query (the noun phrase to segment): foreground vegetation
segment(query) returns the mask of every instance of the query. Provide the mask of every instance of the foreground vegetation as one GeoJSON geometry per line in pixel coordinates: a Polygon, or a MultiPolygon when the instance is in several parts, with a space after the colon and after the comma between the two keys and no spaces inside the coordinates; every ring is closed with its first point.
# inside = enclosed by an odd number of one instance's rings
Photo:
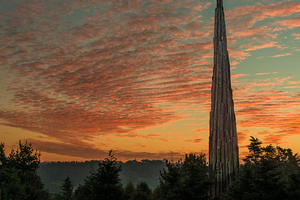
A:
{"type": "MultiPolygon", "coordinates": [[[[208,168],[206,158],[204,154],[197,155],[193,154],[186,155],[184,159],[176,162],[172,162],[166,161],[166,167],[161,171],[159,185],[152,191],[144,181],[137,184],[128,183],[127,185],[122,185],[119,175],[122,169],[114,154],[110,151],[106,159],[100,161],[96,171],[90,173],[86,178],[84,183],[75,188],[73,186],[70,178],[66,177],[61,187],[61,192],[58,194],[51,194],[45,190],[40,178],[37,174],[37,170],[40,164],[40,155],[38,151],[34,150],[31,144],[20,142],[16,150],[12,150],[8,156],[4,153],[4,144],[0,144],[0,199],[3,200],[205,200],[209,199],[209,188],[211,183],[208,176],[208,168]]],[[[273,199],[290,200],[300,199],[300,169],[298,156],[292,152],[292,150],[270,145],[264,147],[258,139],[252,137],[248,146],[249,152],[240,168],[240,171],[236,178],[222,198],[225,200],[269,200],[273,199]]]]}

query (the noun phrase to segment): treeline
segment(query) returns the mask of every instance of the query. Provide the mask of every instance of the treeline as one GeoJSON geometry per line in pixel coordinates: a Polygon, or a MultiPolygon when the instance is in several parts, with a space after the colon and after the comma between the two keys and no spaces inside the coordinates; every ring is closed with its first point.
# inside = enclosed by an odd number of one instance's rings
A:
{"type": "MultiPolygon", "coordinates": [[[[100,161],[86,161],[84,162],[42,162],[37,172],[45,186],[51,193],[59,193],[61,185],[63,181],[68,176],[76,189],[79,184],[83,184],[84,180],[91,172],[95,172],[97,169],[100,161]]],[[[159,183],[160,172],[165,166],[165,161],[161,160],[143,160],[141,161],[131,160],[124,162],[119,162],[121,169],[120,175],[121,183],[125,185],[130,182],[135,185],[141,182],[146,182],[151,189],[154,189],[159,183]]]]}
{"type": "MultiPolygon", "coordinates": [[[[121,183],[120,177],[120,173],[122,169],[113,152],[109,152],[108,157],[99,162],[96,170],[92,171],[78,187],[74,188],[70,178],[66,178],[60,188],[60,193],[50,195],[44,188],[37,173],[37,169],[39,165],[39,153],[33,150],[32,146],[27,143],[24,144],[20,143],[18,149],[6,156],[4,152],[4,146],[2,143],[0,150],[1,157],[0,180],[1,200],[113,200],[209,200],[210,179],[209,181],[207,160],[204,154],[197,155],[193,154],[186,155],[184,159],[176,162],[172,162],[166,161],[166,167],[160,172],[159,183],[155,189],[151,189],[146,182],[142,182],[135,184],[129,183],[125,185],[121,183]]],[[[252,137],[248,146],[249,152],[240,168],[239,173],[228,189],[221,198],[223,200],[272,200],[276,199],[285,200],[296,200],[300,199],[300,176],[299,157],[291,151],[293,150],[270,145],[265,146],[256,138],[252,137]]]]}
{"type": "Polygon", "coordinates": [[[49,195],[47,191],[44,190],[43,185],[40,178],[36,173],[40,163],[40,156],[39,152],[34,150],[31,144],[27,143],[23,143],[19,142],[18,148],[16,150],[12,150],[7,157],[5,153],[4,144],[0,144],[0,200],[44,200],[49,199],[49,195]]]}

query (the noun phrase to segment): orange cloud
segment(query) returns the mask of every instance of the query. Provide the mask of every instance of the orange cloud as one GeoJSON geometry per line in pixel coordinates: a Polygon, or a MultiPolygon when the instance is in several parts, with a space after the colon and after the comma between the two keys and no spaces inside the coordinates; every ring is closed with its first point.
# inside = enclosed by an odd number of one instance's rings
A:
{"type": "MultiPolygon", "coordinates": [[[[293,29],[299,27],[300,27],[300,15],[298,14],[297,16],[289,19],[277,21],[276,24],[278,24],[280,26],[287,27],[289,29],[293,29]]],[[[299,10],[298,12],[300,12],[299,10]]]]}
{"type": "Polygon", "coordinates": [[[275,47],[278,45],[274,42],[270,42],[272,43],[261,44],[263,45],[258,45],[251,47],[245,50],[248,51],[254,51],[267,48],[275,47]]]}
{"type": "MultiPolygon", "coordinates": [[[[58,154],[69,156],[94,160],[104,159],[107,155],[108,150],[102,150],[98,148],[87,146],[76,145],[65,143],[61,143],[47,142],[34,139],[28,139],[33,145],[33,147],[38,149],[43,152],[58,154]]],[[[155,160],[167,158],[168,159],[172,158],[176,160],[183,157],[184,155],[183,153],[171,152],[152,153],[150,152],[135,152],[124,150],[117,150],[113,149],[113,150],[118,158],[118,160],[128,160],[134,158],[138,160],[147,159],[151,159],[155,160]]]]}
{"type": "Polygon", "coordinates": [[[285,53],[283,54],[278,54],[270,57],[276,58],[281,57],[293,55],[290,53],[285,53]]]}
{"type": "Polygon", "coordinates": [[[300,33],[294,33],[293,35],[297,41],[298,40],[300,39],[300,33]]]}

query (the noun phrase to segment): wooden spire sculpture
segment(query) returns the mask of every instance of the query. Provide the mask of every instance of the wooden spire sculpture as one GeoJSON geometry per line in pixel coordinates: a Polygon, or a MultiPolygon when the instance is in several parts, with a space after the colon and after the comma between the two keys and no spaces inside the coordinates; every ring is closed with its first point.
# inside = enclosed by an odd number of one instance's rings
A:
{"type": "Polygon", "coordinates": [[[223,5],[223,0],[217,0],[217,6],[215,10],[214,48],[214,63],[212,83],[211,96],[210,128],[209,147],[209,162],[210,176],[213,183],[210,192],[211,199],[217,199],[224,192],[234,176],[237,172],[239,165],[239,158],[237,137],[236,122],[232,92],[229,57],[227,47],[226,29],[223,5]]]}

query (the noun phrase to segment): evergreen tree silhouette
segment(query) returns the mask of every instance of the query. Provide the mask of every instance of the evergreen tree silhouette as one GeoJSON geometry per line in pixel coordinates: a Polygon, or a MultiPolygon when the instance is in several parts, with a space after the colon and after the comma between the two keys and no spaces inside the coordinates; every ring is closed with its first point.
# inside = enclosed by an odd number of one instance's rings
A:
{"type": "Polygon", "coordinates": [[[130,182],[125,186],[124,193],[124,200],[134,200],[135,195],[136,191],[134,185],[130,182]]]}
{"type": "Polygon", "coordinates": [[[258,138],[251,137],[249,146],[248,147],[249,153],[244,160],[244,164],[241,166],[239,175],[232,184],[228,191],[224,196],[224,199],[239,200],[246,200],[250,199],[263,200],[272,200],[276,199],[285,200],[293,200],[300,199],[300,173],[299,160],[297,154],[293,154],[292,150],[283,148],[279,146],[268,145],[265,147],[262,146],[262,142],[258,138]]]}
{"type": "Polygon", "coordinates": [[[76,193],[76,199],[80,199],[85,200],[85,199],[92,200],[123,200],[123,190],[122,186],[120,182],[119,173],[121,170],[120,164],[117,161],[117,159],[110,150],[107,158],[100,162],[98,168],[96,172],[90,174],[85,181],[85,184],[79,187],[76,193]]]}
{"type": "Polygon", "coordinates": [[[151,200],[152,198],[152,193],[149,187],[145,182],[143,182],[139,183],[136,187],[136,192],[134,198],[134,200],[151,200]]]}
{"type": "Polygon", "coordinates": [[[69,177],[67,177],[64,181],[61,187],[62,193],[62,199],[65,200],[72,200],[73,190],[73,186],[69,177]]]}
{"type": "Polygon", "coordinates": [[[17,149],[12,149],[8,157],[5,155],[4,144],[0,144],[0,199],[3,200],[45,200],[49,198],[49,194],[44,190],[43,185],[40,178],[37,174],[37,170],[40,164],[40,153],[33,148],[31,144],[27,142],[23,143],[20,141],[18,145],[17,149]]]}
{"type": "Polygon", "coordinates": [[[184,161],[179,161],[175,163],[170,162],[166,161],[166,169],[161,172],[160,184],[154,192],[154,199],[165,200],[203,200],[208,198],[208,189],[210,184],[208,174],[208,168],[205,155],[203,154],[198,155],[192,154],[186,154],[184,161]]]}

